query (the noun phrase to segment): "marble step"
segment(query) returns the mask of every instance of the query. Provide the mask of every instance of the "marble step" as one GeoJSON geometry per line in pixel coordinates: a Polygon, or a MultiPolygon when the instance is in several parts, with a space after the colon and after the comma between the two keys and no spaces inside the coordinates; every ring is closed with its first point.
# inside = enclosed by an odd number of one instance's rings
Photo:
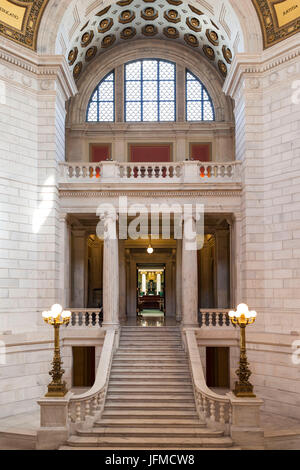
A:
{"type": "Polygon", "coordinates": [[[172,379],[176,379],[181,380],[190,381],[190,375],[187,371],[179,373],[175,371],[171,372],[161,371],[156,372],[152,372],[148,370],[144,371],[131,371],[119,369],[114,370],[116,371],[111,371],[110,380],[135,380],[139,379],[146,380],[151,382],[151,380],[155,381],[157,380],[159,381],[163,379],[167,380],[172,379]]]}
{"type": "Polygon", "coordinates": [[[170,420],[176,418],[176,420],[184,420],[188,418],[199,419],[198,415],[196,410],[186,409],[178,409],[166,410],[167,409],[158,410],[156,415],[154,410],[140,409],[131,409],[130,413],[125,409],[116,409],[112,408],[108,409],[105,408],[102,414],[102,419],[108,419],[120,418],[128,420],[133,418],[140,419],[170,420]]]}
{"type": "Polygon", "coordinates": [[[193,390],[191,385],[186,386],[182,386],[168,387],[164,386],[154,387],[149,383],[148,387],[135,385],[134,387],[129,387],[127,384],[125,387],[121,386],[116,387],[114,386],[108,386],[108,392],[113,394],[118,393],[139,393],[147,395],[148,393],[153,394],[162,394],[167,392],[172,395],[185,393],[187,392],[193,395],[193,390]]]}
{"type": "Polygon", "coordinates": [[[94,427],[102,426],[115,427],[126,427],[130,426],[146,428],[154,426],[180,426],[180,428],[201,427],[206,427],[206,425],[200,422],[199,418],[192,418],[192,417],[188,419],[184,416],[174,419],[174,417],[166,419],[163,416],[158,419],[147,417],[149,418],[142,417],[133,419],[132,417],[124,418],[119,418],[119,416],[108,418],[104,418],[94,423],[94,427]]]}
{"type": "Polygon", "coordinates": [[[148,360],[144,358],[140,358],[130,359],[126,358],[122,359],[121,358],[113,359],[112,366],[115,367],[121,366],[122,367],[128,367],[126,366],[133,367],[131,366],[145,367],[149,366],[154,367],[159,367],[163,366],[168,367],[179,367],[177,366],[184,367],[182,366],[188,367],[188,364],[185,358],[183,359],[175,359],[177,358],[169,359],[164,359],[160,358],[154,359],[148,360]]]}
{"type": "Polygon", "coordinates": [[[157,352],[152,352],[146,351],[142,352],[138,351],[132,351],[126,352],[118,350],[119,351],[115,353],[113,357],[115,359],[132,359],[141,358],[149,360],[156,359],[156,358],[171,359],[176,358],[188,360],[186,354],[182,351],[177,351],[172,353],[167,351],[157,352]]]}
{"type": "Polygon", "coordinates": [[[110,446],[116,449],[133,446],[137,448],[143,449],[147,446],[152,446],[158,449],[173,449],[173,447],[184,449],[187,447],[198,449],[203,447],[208,448],[227,448],[232,447],[232,440],[228,437],[168,437],[87,437],[83,437],[75,435],[70,437],[68,440],[68,445],[83,447],[101,447],[99,448],[110,446]]]}
{"type": "Polygon", "coordinates": [[[146,327],[134,326],[122,326],[121,329],[121,333],[131,331],[137,332],[141,334],[144,332],[155,332],[159,334],[161,332],[180,332],[180,328],[177,326],[167,326],[157,327],[155,326],[151,327],[151,326],[144,328],[146,327]]]}
{"type": "Polygon", "coordinates": [[[124,347],[118,347],[118,352],[122,353],[133,354],[141,354],[145,353],[154,354],[175,354],[179,353],[181,354],[185,354],[185,353],[182,347],[170,347],[164,346],[160,347],[156,346],[150,346],[146,347],[142,345],[138,346],[124,347]]]}
{"type": "Polygon", "coordinates": [[[149,401],[145,402],[145,400],[141,400],[141,402],[131,401],[127,401],[119,400],[121,401],[107,399],[105,405],[105,410],[108,411],[114,409],[140,410],[144,410],[165,411],[169,411],[174,409],[187,410],[192,410],[196,412],[196,408],[193,400],[183,403],[181,401],[177,402],[173,402],[169,401],[167,403],[163,403],[159,400],[155,401],[149,401]]]}
{"type": "Polygon", "coordinates": [[[145,363],[136,364],[130,361],[129,363],[121,364],[117,363],[117,364],[113,361],[111,368],[112,372],[117,370],[117,369],[121,370],[136,371],[148,370],[151,375],[152,372],[154,375],[156,371],[160,372],[163,371],[170,372],[174,371],[181,372],[188,372],[189,368],[187,364],[163,364],[165,363],[159,364],[159,363],[152,366],[146,360],[145,363]]]}
{"type": "Polygon", "coordinates": [[[116,401],[121,400],[125,402],[129,401],[130,402],[134,401],[135,403],[144,402],[147,400],[147,402],[155,402],[159,401],[162,403],[168,402],[167,403],[181,402],[180,403],[194,402],[194,394],[191,392],[185,392],[180,394],[178,393],[173,396],[168,393],[164,394],[163,393],[159,394],[155,394],[147,393],[146,395],[143,393],[139,394],[138,392],[120,393],[120,391],[115,393],[108,391],[106,401],[116,401]]]}
{"type": "Polygon", "coordinates": [[[109,387],[122,387],[122,389],[127,387],[130,388],[138,387],[141,388],[146,387],[148,391],[150,386],[156,389],[159,388],[164,388],[166,387],[172,389],[178,389],[178,387],[189,388],[193,391],[193,388],[191,380],[184,380],[186,381],[170,379],[172,380],[162,378],[164,379],[154,381],[152,384],[148,381],[152,379],[147,380],[139,379],[135,377],[134,379],[125,380],[111,379],[109,382],[109,387]]]}
{"type": "Polygon", "coordinates": [[[200,427],[192,426],[183,430],[175,426],[172,427],[154,426],[146,428],[136,427],[118,427],[98,426],[89,430],[78,430],[76,434],[79,436],[88,437],[97,437],[101,438],[105,437],[154,437],[160,438],[174,437],[180,437],[184,438],[189,437],[207,437],[211,438],[216,437],[224,437],[224,431],[215,431],[205,427],[200,427]]]}

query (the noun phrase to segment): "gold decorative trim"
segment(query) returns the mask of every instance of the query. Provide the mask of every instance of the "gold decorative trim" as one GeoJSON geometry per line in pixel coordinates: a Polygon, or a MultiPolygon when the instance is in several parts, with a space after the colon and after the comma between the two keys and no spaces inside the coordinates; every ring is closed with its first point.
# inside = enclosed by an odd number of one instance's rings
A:
{"type": "Polygon", "coordinates": [[[214,59],[215,61],[215,52],[212,47],[208,45],[204,45],[203,47],[203,51],[205,55],[208,59],[213,61],[214,59]]]}
{"type": "Polygon", "coordinates": [[[201,32],[202,28],[201,24],[198,18],[192,17],[186,19],[186,23],[189,28],[196,32],[201,32]]]}
{"type": "Polygon", "coordinates": [[[100,16],[98,17],[102,16],[108,12],[111,8],[111,6],[109,6],[105,8],[98,12],[95,16],[100,16]]]}
{"type": "Polygon", "coordinates": [[[92,41],[94,37],[94,33],[91,29],[89,32],[86,32],[82,35],[81,40],[81,46],[83,47],[87,47],[92,41]]]}
{"type": "Polygon", "coordinates": [[[72,66],[76,60],[78,55],[78,49],[79,48],[75,47],[69,52],[68,57],[68,62],[70,66],[72,66]]]}
{"type": "Polygon", "coordinates": [[[101,20],[98,26],[98,32],[103,34],[111,29],[114,23],[112,18],[106,18],[102,20],[101,20]]]}
{"type": "Polygon", "coordinates": [[[118,21],[123,24],[129,23],[133,21],[134,20],[136,16],[134,11],[128,10],[123,10],[119,16],[118,21]]]}
{"type": "Polygon", "coordinates": [[[124,28],[121,33],[120,36],[122,39],[127,40],[133,38],[136,34],[136,29],[131,27],[126,27],[128,28],[124,28]]]}
{"type": "Polygon", "coordinates": [[[299,0],[251,0],[259,17],[263,38],[264,50],[286,39],[300,31],[300,4],[299,0]]]}
{"type": "Polygon", "coordinates": [[[206,30],[206,36],[210,43],[214,45],[214,46],[218,46],[219,44],[219,37],[217,33],[215,31],[211,30],[207,29],[209,30],[206,30]]]}
{"type": "Polygon", "coordinates": [[[164,18],[168,21],[173,23],[177,23],[180,22],[181,18],[177,10],[171,9],[172,10],[165,11],[164,14],[164,18]]]}
{"type": "Polygon", "coordinates": [[[232,58],[233,56],[231,50],[224,45],[222,48],[222,50],[223,56],[228,64],[231,64],[232,62],[232,58]]]}
{"type": "Polygon", "coordinates": [[[176,28],[172,26],[163,29],[163,32],[165,36],[171,39],[177,39],[179,37],[179,33],[177,29],[176,28]]]}
{"type": "Polygon", "coordinates": [[[204,13],[198,9],[193,6],[189,4],[190,5],[188,5],[192,12],[198,15],[203,15],[204,13]]]}
{"type": "Polygon", "coordinates": [[[152,7],[148,7],[141,11],[141,17],[146,20],[154,20],[158,18],[158,14],[157,10],[156,10],[152,7]]]}
{"type": "Polygon", "coordinates": [[[110,47],[116,40],[116,39],[115,35],[110,34],[110,35],[105,36],[101,42],[101,47],[104,48],[110,47]]]}
{"type": "Polygon", "coordinates": [[[94,47],[89,48],[86,53],[85,56],[85,60],[88,62],[92,60],[96,55],[97,51],[97,47],[96,46],[92,46],[94,47]]]}
{"type": "Polygon", "coordinates": [[[185,42],[189,45],[193,47],[197,47],[199,46],[199,42],[196,36],[192,34],[185,34],[184,37],[185,42]]]}
{"type": "Polygon", "coordinates": [[[225,63],[223,61],[219,60],[218,62],[218,66],[219,70],[222,75],[222,76],[226,78],[227,74],[227,67],[225,63]]]}
{"type": "Polygon", "coordinates": [[[158,32],[158,31],[157,27],[152,24],[148,24],[150,25],[145,25],[142,29],[142,33],[146,36],[153,36],[157,34],[158,32]]]}
{"type": "Polygon", "coordinates": [[[36,50],[38,32],[42,16],[49,0],[25,0],[21,1],[17,0],[2,0],[0,7],[0,35],[5,37],[32,50],[36,50]]]}

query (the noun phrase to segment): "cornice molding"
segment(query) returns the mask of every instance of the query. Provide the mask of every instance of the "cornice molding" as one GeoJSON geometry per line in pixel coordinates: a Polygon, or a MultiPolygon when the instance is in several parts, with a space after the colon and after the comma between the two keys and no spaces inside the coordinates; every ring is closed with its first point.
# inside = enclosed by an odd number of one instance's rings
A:
{"type": "Polygon", "coordinates": [[[64,56],[60,55],[50,56],[49,55],[41,56],[34,52],[15,45],[8,44],[8,41],[1,41],[0,46],[0,62],[5,62],[17,68],[19,68],[34,75],[38,79],[55,79],[57,78],[65,94],[67,99],[77,94],[77,87],[64,56]]]}
{"type": "Polygon", "coordinates": [[[147,190],[141,191],[140,190],[134,191],[79,191],[74,191],[60,190],[60,197],[81,198],[101,198],[126,196],[129,197],[144,197],[148,198],[171,197],[193,198],[204,197],[235,197],[241,195],[241,190],[230,190],[226,191],[206,190],[184,191],[154,191],[156,190],[148,191],[147,190]]]}
{"type": "Polygon", "coordinates": [[[223,90],[226,95],[233,97],[244,74],[255,75],[262,75],[298,58],[300,55],[299,34],[271,48],[266,50],[261,54],[246,54],[240,53],[235,56],[229,73],[224,83],[223,90]]]}

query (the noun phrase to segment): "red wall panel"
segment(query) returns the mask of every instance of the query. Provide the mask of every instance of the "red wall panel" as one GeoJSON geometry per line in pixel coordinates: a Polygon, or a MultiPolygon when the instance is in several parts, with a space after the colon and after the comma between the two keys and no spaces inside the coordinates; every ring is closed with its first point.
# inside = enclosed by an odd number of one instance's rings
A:
{"type": "Polygon", "coordinates": [[[91,162],[95,162],[104,161],[110,158],[111,152],[111,145],[109,144],[90,144],[90,160],[91,162]]]}
{"type": "Polygon", "coordinates": [[[207,162],[212,160],[211,155],[211,144],[209,143],[191,143],[190,146],[190,157],[194,160],[202,161],[203,162],[207,162]]]}
{"type": "Polygon", "coordinates": [[[172,148],[171,144],[135,144],[130,144],[129,146],[130,162],[171,162],[171,156],[172,148]]]}

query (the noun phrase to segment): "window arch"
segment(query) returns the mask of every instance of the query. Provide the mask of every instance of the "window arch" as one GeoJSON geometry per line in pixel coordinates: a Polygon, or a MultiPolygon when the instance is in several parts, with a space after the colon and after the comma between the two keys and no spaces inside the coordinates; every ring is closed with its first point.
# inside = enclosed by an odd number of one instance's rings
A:
{"type": "Polygon", "coordinates": [[[115,122],[115,81],[114,70],[104,77],[100,82],[95,89],[92,94],[88,105],[87,112],[86,120],[89,122],[115,122]]]}
{"type": "Polygon", "coordinates": [[[193,74],[190,71],[186,70],[186,121],[215,121],[215,113],[213,103],[211,98],[207,90],[201,81],[193,74]]]}
{"type": "Polygon", "coordinates": [[[176,67],[175,63],[163,60],[151,59],[143,59],[125,64],[125,105],[124,116],[125,122],[174,122],[176,119],[176,67]]]}

